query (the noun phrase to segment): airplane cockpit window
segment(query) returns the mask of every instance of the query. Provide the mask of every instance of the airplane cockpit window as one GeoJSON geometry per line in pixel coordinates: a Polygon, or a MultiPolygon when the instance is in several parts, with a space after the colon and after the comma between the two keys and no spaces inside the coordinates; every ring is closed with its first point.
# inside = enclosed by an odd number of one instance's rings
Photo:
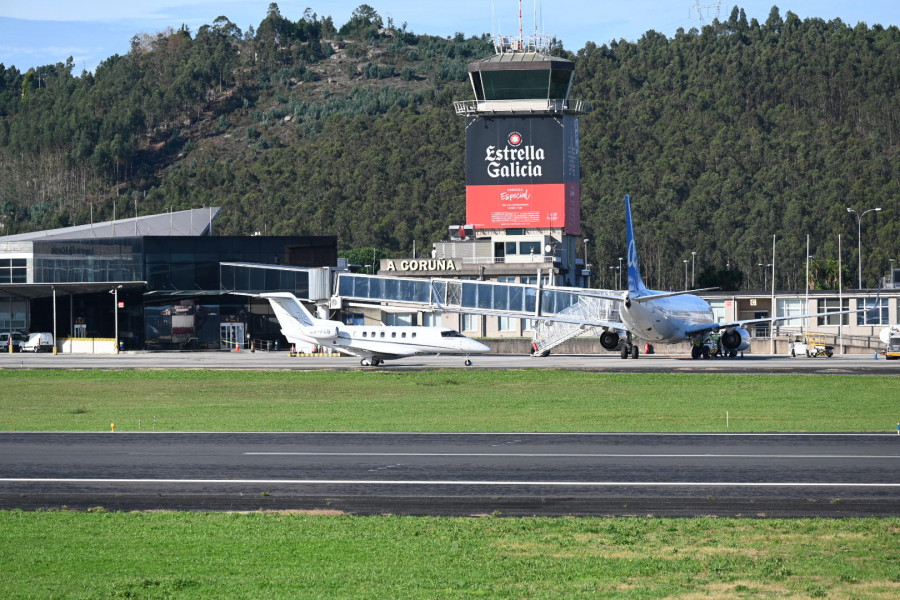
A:
{"type": "Polygon", "coordinates": [[[447,330],[441,332],[441,336],[444,337],[464,337],[463,335],[458,332],[454,330],[447,330]]]}

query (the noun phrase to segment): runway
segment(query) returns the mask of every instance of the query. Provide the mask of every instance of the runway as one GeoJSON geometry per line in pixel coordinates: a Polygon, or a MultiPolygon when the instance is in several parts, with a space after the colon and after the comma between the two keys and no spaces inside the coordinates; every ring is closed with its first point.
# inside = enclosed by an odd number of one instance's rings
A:
{"type": "Polygon", "coordinates": [[[0,508],[87,508],[101,506],[109,510],[173,509],[188,510],[309,510],[369,514],[502,515],[821,516],[900,515],[900,436],[893,434],[518,434],[287,433],[6,433],[0,433],[0,508]]]}
{"type": "Polygon", "coordinates": [[[733,359],[692,360],[688,357],[659,354],[642,356],[637,360],[619,358],[617,354],[589,355],[552,355],[545,357],[533,357],[526,355],[486,355],[472,356],[473,366],[465,367],[463,356],[418,356],[388,361],[379,367],[361,367],[359,360],[352,357],[290,357],[287,352],[129,352],[116,355],[0,353],[0,369],[158,369],[163,368],[289,370],[356,370],[373,369],[394,371],[440,369],[558,369],[610,372],[749,373],[775,374],[784,373],[870,375],[900,375],[900,360],[889,361],[869,354],[838,355],[831,358],[793,358],[783,355],[748,355],[733,359]]]}

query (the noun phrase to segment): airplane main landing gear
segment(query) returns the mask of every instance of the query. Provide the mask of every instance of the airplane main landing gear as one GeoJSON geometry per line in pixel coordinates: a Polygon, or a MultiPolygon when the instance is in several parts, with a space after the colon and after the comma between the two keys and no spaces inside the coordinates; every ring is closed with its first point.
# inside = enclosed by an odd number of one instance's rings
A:
{"type": "Polygon", "coordinates": [[[467,367],[472,365],[472,361],[470,359],[466,358],[464,362],[465,366],[467,366],[467,367]]]}
{"type": "Polygon", "coordinates": [[[639,348],[637,344],[633,343],[631,337],[630,333],[629,333],[626,340],[622,345],[620,355],[622,359],[626,359],[630,357],[636,360],[639,356],[639,348]]]}
{"type": "Polygon", "coordinates": [[[361,366],[378,366],[383,363],[383,359],[375,358],[369,359],[363,358],[360,362],[361,366]]]}

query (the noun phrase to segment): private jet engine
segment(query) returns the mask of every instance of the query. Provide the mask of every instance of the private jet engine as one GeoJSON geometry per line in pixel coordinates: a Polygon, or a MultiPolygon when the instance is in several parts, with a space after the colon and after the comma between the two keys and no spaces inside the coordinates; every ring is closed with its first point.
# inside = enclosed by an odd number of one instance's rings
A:
{"type": "Polygon", "coordinates": [[[302,332],[309,337],[315,339],[317,343],[324,345],[329,345],[339,340],[341,333],[338,327],[322,323],[317,323],[315,326],[306,328],[302,332]]]}
{"type": "Polygon", "coordinates": [[[600,335],[600,343],[603,348],[610,351],[616,350],[620,344],[620,337],[616,331],[606,330],[600,335]]]}
{"type": "Polygon", "coordinates": [[[722,332],[720,336],[720,341],[723,348],[727,353],[727,355],[733,357],[737,355],[737,352],[745,350],[750,347],[750,334],[745,328],[737,327],[732,329],[722,332]]]}

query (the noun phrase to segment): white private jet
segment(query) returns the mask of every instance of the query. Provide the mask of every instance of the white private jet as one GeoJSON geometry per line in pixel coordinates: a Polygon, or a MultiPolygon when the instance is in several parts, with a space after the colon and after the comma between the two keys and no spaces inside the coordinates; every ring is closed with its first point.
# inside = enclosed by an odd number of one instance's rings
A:
{"type": "Polygon", "coordinates": [[[639,358],[639,349],[633,338],[652,343],[674,343],[692,341],[692,358],[709,357],[708,349],[704,349],[703,343],[711,333],[721,332],[719,340],[726,355],[733,357],[750,346],[750,335],[745,326],[758,323],[772,323],[780,321],[856,312],[852,310],[741,320],[718,323],[708,302],[692,293],[716,288],[669,292],[654,291],[647,288],[641,278],[631,216],[630,197],[625,195],[628,289],[621,294],[595,293],[588,291],[570,292],[574,294],[622,301],[619,310],[622,322],[595,322],[589,324],[606,328],[600,338],[601,345],[608,350],[620,349],[622,358],[639,358]],[[620,339],[619,331],[624,331],[626,336],[624,341],[620,339]]]}
{"type": "Polygon", "coordinates": [[[361,326],[345,325],[343,322],[314,318],[292,293],[279,292],[262,294],[270,303],[281,327],[281,331],[290,344],[304,343],[326,346],[348,355],[360,357],[362,366],[378,366],[385,360],[423,354],[464,354],[466,367],[472,364],[469,355],[490,352],[490,347],[446,327],[390,326],[361,326]]]}

